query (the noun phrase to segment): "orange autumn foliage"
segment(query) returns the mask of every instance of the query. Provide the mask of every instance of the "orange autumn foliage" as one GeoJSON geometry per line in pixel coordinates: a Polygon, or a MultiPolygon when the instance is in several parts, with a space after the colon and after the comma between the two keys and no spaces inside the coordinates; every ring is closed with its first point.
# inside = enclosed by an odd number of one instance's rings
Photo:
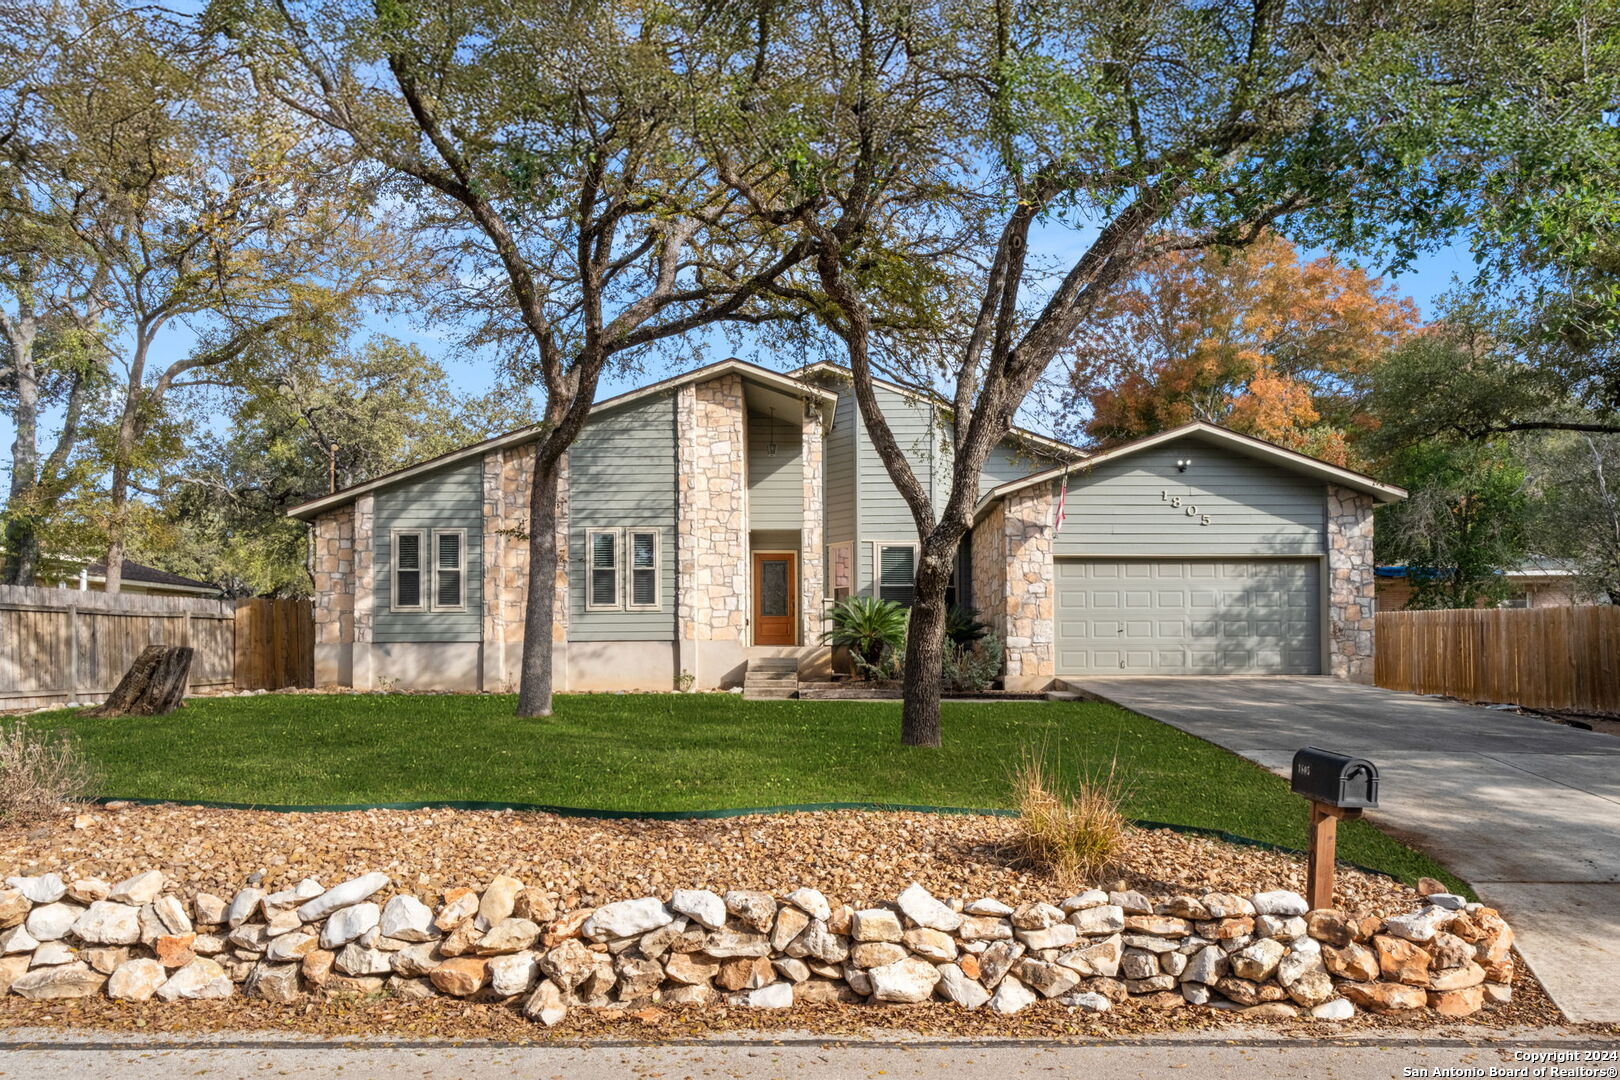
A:
{"type": "Polygon", "coordinates": [[[1197,420],[1219,424],[1341,464],[1355,464],[1349,437],[1368,421],[1358,409],[1371,373],[1402,338],[1419,328],[1416,306],[1379,280],[1329,257],[1301,262],[1291,242],[1270,234],[1241,251],[1177,253],[1148,267],[1119,292],[1103,315],[1100,332],[1079,347],[1071,379],[1078,406],[1092,409],[1084,432],[1105,447],[1197,420]]]}

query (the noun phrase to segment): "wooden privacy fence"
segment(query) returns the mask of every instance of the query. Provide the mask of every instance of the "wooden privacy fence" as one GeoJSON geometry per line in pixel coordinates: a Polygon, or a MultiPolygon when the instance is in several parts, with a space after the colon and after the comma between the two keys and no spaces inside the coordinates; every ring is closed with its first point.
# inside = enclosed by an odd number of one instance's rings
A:
{"type": "Polygon", "coordinates": [[[1445,695],[1471,701],[1509,703],[1530,707],[1620,713],[1620,608],[1609,606],[1566,606],[1534,609],[1484,609],[1378,613],[1376,617],[1375,683],[1383,687],[1410,692],[1445,695]]]}
{"type": "Polygon", "coordinates": [[[103,701],[143,648],[149,644],[188,645],[195,650],[188,683],[192,691],[271,688],[313,684],[313,628],[309,601],[251,600],[240,603],[199,598],[106,593],[38,587],[0,586],[0,710],[103,701]]]}

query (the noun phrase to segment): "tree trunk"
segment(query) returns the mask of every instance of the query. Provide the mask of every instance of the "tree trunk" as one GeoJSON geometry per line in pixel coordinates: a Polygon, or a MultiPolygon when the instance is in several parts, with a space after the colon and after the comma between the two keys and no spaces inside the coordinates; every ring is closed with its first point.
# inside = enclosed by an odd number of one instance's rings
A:
{"type": "Polygon", "coordinates": [[[942,683],[943,642],[947,614],[945,596],[957,543],[941,539],[937,528],[923,543],[915,580],[903,668],[902,745],[936,747],[941,746],[940,702],[942,683]]]}
{"type": "Polygon", "coordinates": [[[152,716],[168,714],[180,706],[185,695],[194,650],[189,647],[148,645],[138,656],[105,703],[87,711],[86,715],[99,717],[152,716]]]}
{"type": "Polygon", "coordinates": [[[12,513],[7,520],[4,538],[5,554],[4,571],[0,578],[5,584],[27,586],[35,585],[40,550],[37,523],[30,508],[13,506],[12,513]]]}
{"type": "Polygon", "coordinates": [[[552,715],[554,609],[558,562],[557,535],[557,509],[560,479],[560,456],[547,459],[543,441],[538,448],[531,491],[528,576],[521,677],[516,714],[520,717],[546,717],[552,715]]]}
{"type": "Polygon", "coordinates": [[[18,329],[11,334],[15,391],[15,402],[12,413],[15,430],[12,448],[12,473],[8,497],[3,580],[9,585],[34,585],[38,554],[37,517],[38,507],[33,504],[38,472],[38,442],[39,387],[31,355],[32,337],[18,329]]]}

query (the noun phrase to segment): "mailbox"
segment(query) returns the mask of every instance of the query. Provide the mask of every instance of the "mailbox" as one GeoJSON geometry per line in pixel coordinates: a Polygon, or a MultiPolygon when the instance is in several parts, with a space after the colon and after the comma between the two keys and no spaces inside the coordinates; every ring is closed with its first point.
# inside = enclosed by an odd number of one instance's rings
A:
{"type": "Polygon", "coordinates": [[[1298,751],[1292,759],[1291,790],[1315,802],[1346,809],[1377,808],[1379,775],[1377,767],[1369,761],[1310,746],[1298,751]]]}

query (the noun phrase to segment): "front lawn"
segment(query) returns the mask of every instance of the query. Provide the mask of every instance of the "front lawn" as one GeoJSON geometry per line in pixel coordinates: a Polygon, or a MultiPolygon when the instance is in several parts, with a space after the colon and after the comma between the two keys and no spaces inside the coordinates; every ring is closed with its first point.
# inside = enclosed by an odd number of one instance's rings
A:
{"type": "MultiPolygon", "coordinates": [[[[1025,749],[1042,753],[1066,775],[1103,773],[1116,758],[1130,788],[1126,812],[1137,819],[1214,829],[1300,849],[1305,843],[1306,806],[1280,778],[1218,747],[1137,714],[1099,703],[948,703],[943,706],[944,749],[904,749],[898,743],[898,702],[744,701],[734,695],[562,695],[550,720],[517,720],[512,696],[275,695],[195,700],[168,718],[93,720],[64,710],[28,718],[33,726],[74,730],[100,774],[104,796],[290,805],[450,801],[518,802],[606,810],[677,811],[833,802],[867,802],[989,808],[1010,806],[1010,776],[1025,749]]],[[[1347,822],[1340,836],[1340,857],[1411,881],[1423,874],[1445,878],[1438,865],[1362,822],[1347,822]]]]}

